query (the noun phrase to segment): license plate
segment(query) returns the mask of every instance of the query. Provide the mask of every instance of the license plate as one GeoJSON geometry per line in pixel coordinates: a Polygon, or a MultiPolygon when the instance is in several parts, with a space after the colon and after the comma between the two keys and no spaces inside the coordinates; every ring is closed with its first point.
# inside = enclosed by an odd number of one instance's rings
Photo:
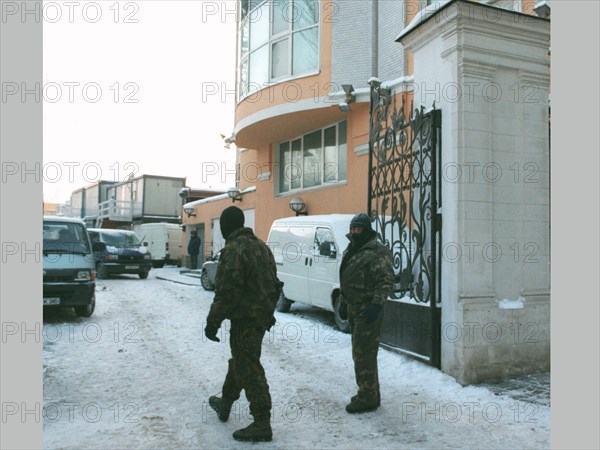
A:
{"type": "Polygon", "coordinates": [[[48,298],[43,298],[43,305],[56,305],[60,304],[60,298],[56,297],[50,297],[48,298]]]}
{"type": "Polygon", "coordinates": [[[137,269],[140,267],[136,265],[127,265],[126,264],[125,269],[137,269]]]}

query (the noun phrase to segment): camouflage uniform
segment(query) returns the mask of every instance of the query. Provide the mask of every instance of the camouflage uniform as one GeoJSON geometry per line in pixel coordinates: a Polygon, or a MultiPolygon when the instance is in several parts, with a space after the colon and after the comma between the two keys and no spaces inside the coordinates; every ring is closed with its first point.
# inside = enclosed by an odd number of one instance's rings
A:
{"type": "Polygon", "coordinates": [[[376,320],[370,323],[360,314],[371,302],[383,306],[393,287],[394,276],[391,253],[387,247],[379,241],[377,237],[373,237],[357,249],[352,241],[344,253],[340,270],[340,279],[342,299],[348,305],[348,315],[352,337],[352,351],[355,369],[355,375],[358,388],[358,397],[368,403],[379,403],[380,397],[378,375],[377,356],[384,313],[380,313],[376,320]]]}
{"type": "Polygon", "coordinates": [[[255,420],[270,420],[271,399],[265,373],[260,361],[262,341],[266,330],[274,324],[273,314],[276,301],[276,266],[272,253],[265,243],[258,239],[250,228],[241,228],[230,234],[220,256],[215,285],[215,296],[206,322],[218,328],[225,319],[231,319],[230,349],[232,355],[223,387],[223,397],[234,401],[238,399],[243,388],[250,405],[250,411],[255,420]]]}

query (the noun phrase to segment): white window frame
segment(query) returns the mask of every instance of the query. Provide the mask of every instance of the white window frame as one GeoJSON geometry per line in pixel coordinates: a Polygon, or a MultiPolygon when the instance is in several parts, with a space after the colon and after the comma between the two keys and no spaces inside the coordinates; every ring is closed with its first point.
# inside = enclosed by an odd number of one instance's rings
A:
{"type": "Polygon", "coordinates": [[[348,130],[347,125],[347,121],[344,120],[318,129],[313,130],[302,135],[277,144],[276,147],[276,161],[277,165],[276,176],[276,193],[280,195],[284,195],[328,187],[338,185],[347,181],[347,158],[345,170],[342,172],[346,174],[345,178],[339,178],[340,171],[339,166],[340,145],[345,145],[347,150],[348,141],[347,134],[348,130]],[[320,130],[321,136],[319,167],[320,178],[319,183],[313,186],[305,187],[304,164],[304,140],[306,136],[314,133],[320,130]],[[283,158],[281,146],[287,144],[287,148],[285,152],[289,153],[289,161],[293,165],[292,154],[292,143],[300,138],[301,144],[300,150],[302,157],[300,164],[300,170],[301,174],[300,187],[296,188],[292,188],[292,177],[297,172],[294,167],[284,167],[283,162],[283,158]],[[335,128],[335,163],[336,173],[335,180],[326,181],[326,174],[330,175],[325,166],[325,130],[332,128],[335,128]],[[340,125],[346,121],[346,131],[345,142],[340,143],[340,125]],[[282,190],[282,176],[286,176],[286,172],[290,174],[290,178],[287,182],[287,188],[282,190]]]}
{"type": "MultiPolygon", "coordinates": [[[[294,20],[288,21],[288,29],[273,35],[273,22],[274,6],[273,2],[279,0],[266,0],[259,3],[240,20],[238,31],[238,63],[237,67],[238,79],[238,102],[262,89],[279,83],[319,73],[321,61],[321,9],[320,1],[315,2],[318,6],[318,15],[316,23],[294,30],[294,20]],[[293,73],[293,36],[313,28],[317,28],[317,63],[315,68],[299,73],[293,73]],[[268,37],[267,41],[255,49],[250,49],[251,33],[250,27],[248,33],[248,52],[242,57],[242,30],[246,23],[253,19],[253,13],[262,8],[265,3],[269,3],[268,37]],[[251,55],[264,47],[267,47],[268,76],[264,85],[257,85],[250,77],[251,70],[250,63],[251,55]],[[287,39],[288,50],[287,59],[287,73],[273,78],[273,58],[272,49],[274,44],[287,39]],[[247,85],[242,84],[241,70],[244,63],[247,67],[247,85]]],[[[297,0],[289,0],[291,5],[297,0]]],[[[295,11],[293,5],[288,10],[295,11]]]]}

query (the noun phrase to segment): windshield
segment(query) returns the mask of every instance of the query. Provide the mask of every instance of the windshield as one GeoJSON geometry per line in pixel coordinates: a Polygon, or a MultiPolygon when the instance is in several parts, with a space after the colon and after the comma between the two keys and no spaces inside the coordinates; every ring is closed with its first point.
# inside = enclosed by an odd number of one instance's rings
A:
{"type": "Polygon", "coordinates": [[[123,246],[141,246],[141,242],[135,233],[101,233],[101,240],[108,246],[112,246],[116,247],[123,246]]]}
{"type": "Polygon", "coordinates": [[[91,252],[90,244],[87,233],[83,225],[77,223],[55,222],[44,222],[43,227],[43,253],[66,253],[87,254],[91,252]]]}

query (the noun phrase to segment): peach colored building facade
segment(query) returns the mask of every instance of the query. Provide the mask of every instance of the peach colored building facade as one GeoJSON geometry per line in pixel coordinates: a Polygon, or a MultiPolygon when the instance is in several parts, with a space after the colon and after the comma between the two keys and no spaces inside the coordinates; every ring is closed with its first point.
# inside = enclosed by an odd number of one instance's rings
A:
{"type": "MultiPolygon", "coordinates": [[[[540,89],[540,107],[525,114],[540,119],[534,122],[536,141],[525,149],[534,151],[544,177],[546,172],[547,94],[549,35],[549,21],[526,17],[547,2],[500,0],[453,0],[446,2],[356,0],[349,2],[289,0],[303,16],[281,23],[275,5],[287,2],[241,0],[239,4],[237,99],[234,130],[229,140],[237,145],[237,170],[234,200],[226,194],[183,205],[194,213],[182,219],[187,226],[198,229],[205,245],[205,255],[214,254],[223,244],[218,222],[222,210],[233,203],[245,211],[247,225],[254,229],[258,237],[266,241],[273,220],[294,215],[289,202],[300,197],[308,215],[367,212],[369,196],[370,79],[379,79],[382,88],[389,89],[398,105],[404,100],[407,114],[412,102],[428,110],[439,93],[432,87],[457,85],[457,81],[474,83],[503,81],[507,68],[523,77],[522,61],[533,62],[522,83],[538,82],[540,89]]],[[[451,343],[441,338],[441,368],[465,385],[488,378],[547,370],[549,361],[549,295],[547,264],[525,267],[506,261],[504,265],[477,260],[477,269],[463,261],[459,264],[439,256],[439,296],[428,301],[432,311],[441,310],[440,321],[434,323],[431,337],[453,323],[511,323],[507,319],[540,325],[540,342],[513,347],[484,341],[451,343]],[[497,304],[513,298],[521,310],[507,312],[497,304]],[[528,270],[532,273],[516,282],[528,270]]],[[[479,97],[469,104],[443,97],[434,103],[443,118],[440,133],[443,144],[440,160],[455,164],[475,158],[483,164],[498,159],[529,157],[520,145],[501,145],[502,132],[489,129],[499,113],[479,97]],[[473,129],[490,136],[489,142],[458,139],[473,129]],[[465,119],[464,108],[478,108],[478,113],[465,119]]],[[[445,202],[435,214],[440,215],[439,242],[469,242],[480,237],[482,246],[518,229],[524,219],[500,220],[491,212],[504,208],[501,200],[474,205],[463,199],[502,192],[504,185],[453,183],[439,181],[445,202]],[[468,221],[467,217],[485,211],[490,220],[468,221]]],[[[406,302],[396,300],[386,304],[389,327],[398,337],[406,320],[406,302]]],[[[546,200],[543,182],[534,196],[539,199],[540,249],[546,249],[546,200]]],[[[526,108],[514,101],[499,105],[514,112],[512,119],[526,108]]],[[[528,142],[532,130],[512,137],[514,142],[528,142]]],[[[516,200],[510,206],[517,212],[521,206],[516,200]]]]}
{"type": "MultiPolygon", "coordinates": [[[[299,10],[304,7],[304,16],[297,18],[287,12],[290,31],[276,36],[272,29],[265,31],[269,57],[263,62],[270,75],[256,83],[251,79],[252,69],[243,74],[242,69],[244,58],[252,63],[252,37],[248,38],[253,26],[270,13],[271,25],[277,21],[274,3],[254,0],[238,1],[238,71],[236,87],[238,100],[235,113],[234,140],[238,153],[238,187],[243,194],[235,204],[255,218],[249,224],[260,238],[266,239],[273,219],[294,215],[288,204],[292,198],[300,197],[304,200],[308,214],[353,213],[365,211],[368,205],[369,79],[373,75],[392,88],[397,97],[404,96],[408,110],[412,96],[412,55],[393,40],[429,1],[410,0],[394,2],[363,0],[352,2],[297,2],[299,10]],[[342,169],[344,176],[333,181],[324,179],[315,187],[281,190],[282,165],[280,143],[306,138],[307,134],[343,123],[346,130],[345,156],[342,169]],[[306,15],[316,20],[318,65],[298,75],[289,70],[287,75],[272,77],[275,67],[275,46],[281,42],[281,36],[291,41],[297,23],[306,23],[306,15]],[[349,111],[343,112],[338,106],[343,97],[342,84],[353,85],[354,97],[349,111]],[[307,4],[318,5],[318,15],[311,10],[307,4]],[[240,52],[239,48],[246,48],[245,56],[240,52]]],[[[216,241],[214,225],[222,210],[233,203],[227,196],[218,196],[210,201],[192,202],[187,206],[195,208],[195,216],[183,216],[183,223],[202,230],[206,256],[212,253],[212,243],[216,241]]],[[[535,2],[528,0],[484,0],[480,2],[532,14],[535,2]]],[[[327,171],[321,154],[321,173],[327,171]]]]}

